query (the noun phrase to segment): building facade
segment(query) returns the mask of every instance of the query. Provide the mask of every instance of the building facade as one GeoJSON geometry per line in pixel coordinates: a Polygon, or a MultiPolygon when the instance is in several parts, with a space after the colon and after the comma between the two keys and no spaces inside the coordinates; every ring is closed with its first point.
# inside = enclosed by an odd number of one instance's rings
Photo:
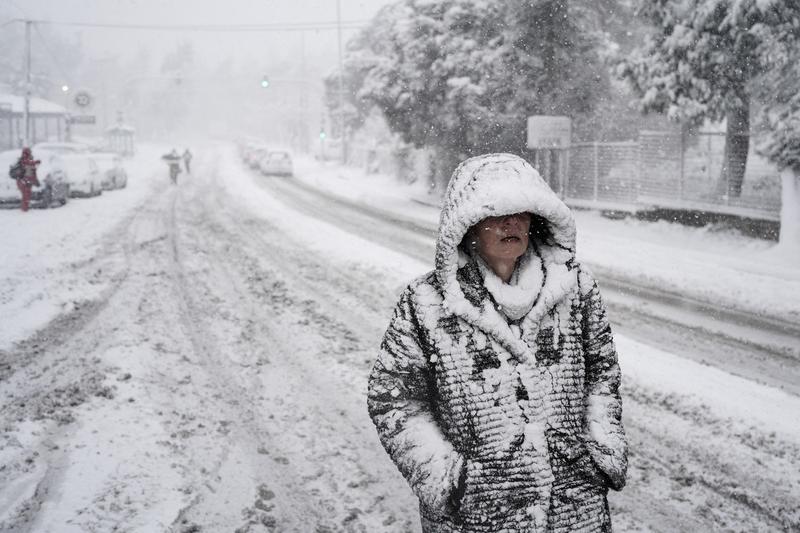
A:
{"type": "MultiPolygon", "coordinates": [[[[30,143],[34,144],[38,142],[67,140],[68,134],[68,123],[67,112],[64,107],[44,99],[33,97],[30,100],[29,114],[30,118],[30,143]]],[[[25,133],[24,116],[24,97],[0,92],[0,150],[5,150],[21,148],[24,142],[25,133]]]]}

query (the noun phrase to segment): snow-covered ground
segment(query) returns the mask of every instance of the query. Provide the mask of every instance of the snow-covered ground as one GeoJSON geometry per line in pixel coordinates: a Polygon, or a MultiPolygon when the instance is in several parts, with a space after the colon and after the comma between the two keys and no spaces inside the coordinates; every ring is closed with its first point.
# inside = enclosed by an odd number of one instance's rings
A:
{"type": "Polygon", "coordinates": [[[124,266],[124,262],[114,265],[97,260],[99,250],[123,237],[114,231],[115,226],[141,206],[151,195],[155,186],[163,186],[163,168],[154,167],[153,162],[163,150],[153,146],[146,147],[125,166],[132,177],[125,190],[107,191],[95,198],[70,200],[63,208],[36,210],[23,213],[17,210],[0,210],[0,223],[4,229],[0,242],[3,258],[0,268],[0,349],[8,349],[13,342],[26,338],[43,325],[59,315],[97,298],[108,286],[109,274],[124,266]],[[93,266],[82,278],[74,275],[76,267],[93,266]]]}
{"type": "MultiPolygon", "coordinates": [[[[408,198],[425,194],[382,177],[302,159],[297,162],[297,179],[266,178],[244,168],[229,145],[208,145],[196,160],[194,176],[181,176],[181,187],[170,188],[156,148],[144,151],[131,163],[129,188],[52,211],[0,212],[6,231],[0,241],[8,259],[2,262],[0,361],[0,531],[418,531],[414,498],[379,444],[365,409],[366,377],[398,293],[409,280],[431,268],[431,237],[374,217],[367,223],[332,203],[307,207],[284,200],[306,194],[299,182],[433,226],[437,210],[408,198]]],[[[629,487],[610,498],[618,531],[769,531],[800,527],[800,397],[686,358],[661,342],[646,342],[617,334],[624,384],[625,423],[632,443],[629,487]]],[[[607,220],[590,212],[578,212],[579,253],[585,262],[663,289],[685,291],[697,299],[795,321],[800,317],[800,273],[795,265],[770,258],[768,244],[735,236],[657,223],[607,220]]]]}

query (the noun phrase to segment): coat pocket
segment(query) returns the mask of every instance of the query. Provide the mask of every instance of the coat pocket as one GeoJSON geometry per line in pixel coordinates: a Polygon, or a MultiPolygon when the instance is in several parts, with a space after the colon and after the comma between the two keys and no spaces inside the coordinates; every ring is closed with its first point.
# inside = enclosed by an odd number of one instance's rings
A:
{"type": "Polygon", "coordinates": [[[527,515],[532,505],[541,504],[535,482],[517,460],[469,459],[465,462],[464,482],[461,488],[462,495],[456,514],[459,523],[464,527],[464,531],[487,533],[506,528],[510,524],[524,523],[530,519],[527,515]]]}
{"type": "Polygon", "coordinates": [[[583,485],[607,491],[610,487],[610,481],[607,476],[597,465],[591,457],[584,441],[577,436],[558,431],[550,431],[547,435],[555,480],[553,489],[566,488],[572,488],[583,485]]]}

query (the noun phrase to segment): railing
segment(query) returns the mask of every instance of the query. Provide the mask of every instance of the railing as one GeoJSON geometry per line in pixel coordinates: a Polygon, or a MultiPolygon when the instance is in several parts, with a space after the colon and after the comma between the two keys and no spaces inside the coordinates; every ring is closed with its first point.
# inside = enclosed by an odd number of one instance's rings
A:
{"type": "MultiPolygon", "coordinates": [[[[529,158],[553,189],[571,206],[635,212],[655,208],[718,213],[765,220],[779,220],[780,204],[780,177],[777,169],[755,153],[751,141],[741,195],[737,197],[730,197],[726,183],[720,181],[725,150],[725,134],[716,132],[701,132],[682,138],[679,132],[641,131],[637,141],[578,143],[557,152],[543,150],[529,158]]],[[[401,155],[386,146],[368,147],[354,143],[351,147],[350,164],[361,166],[369,172],[379,172],[391,174],[406,182],[418,179],[431,179],[431,152],[423,150],[411,150],[401,155]]]]}
{"type": "Polygon", "coordinates": [[[581,206],[635,211],[644,208],[660,208],[684,210],[698,210],[778,221],[780,208],[780,179],[778,171],[750,148],[741,195],[735,198],[730,196],[726,184],[720,182],[724,155],[725,136],[720,133],[702,132],[683,140],[679,133],[642,131],[638,141],[605,143],[578,143],[568,149],[569,170],[562,196],[569,203],[581,206]]]}

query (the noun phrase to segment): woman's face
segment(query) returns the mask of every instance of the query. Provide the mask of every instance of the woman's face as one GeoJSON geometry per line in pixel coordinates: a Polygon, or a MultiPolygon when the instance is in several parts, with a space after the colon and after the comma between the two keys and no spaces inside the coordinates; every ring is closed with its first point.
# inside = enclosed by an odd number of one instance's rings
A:
{"type": "Polygon", "coordinates": [[[472,228],[473,235],[477,242],[477,248],[482,257],[489,263],[496,261],[508,261],[515,260],[525,253],[528,246],[531,217],[530,213],[524,212],[509,215],[485,218],[472,228]]]}

